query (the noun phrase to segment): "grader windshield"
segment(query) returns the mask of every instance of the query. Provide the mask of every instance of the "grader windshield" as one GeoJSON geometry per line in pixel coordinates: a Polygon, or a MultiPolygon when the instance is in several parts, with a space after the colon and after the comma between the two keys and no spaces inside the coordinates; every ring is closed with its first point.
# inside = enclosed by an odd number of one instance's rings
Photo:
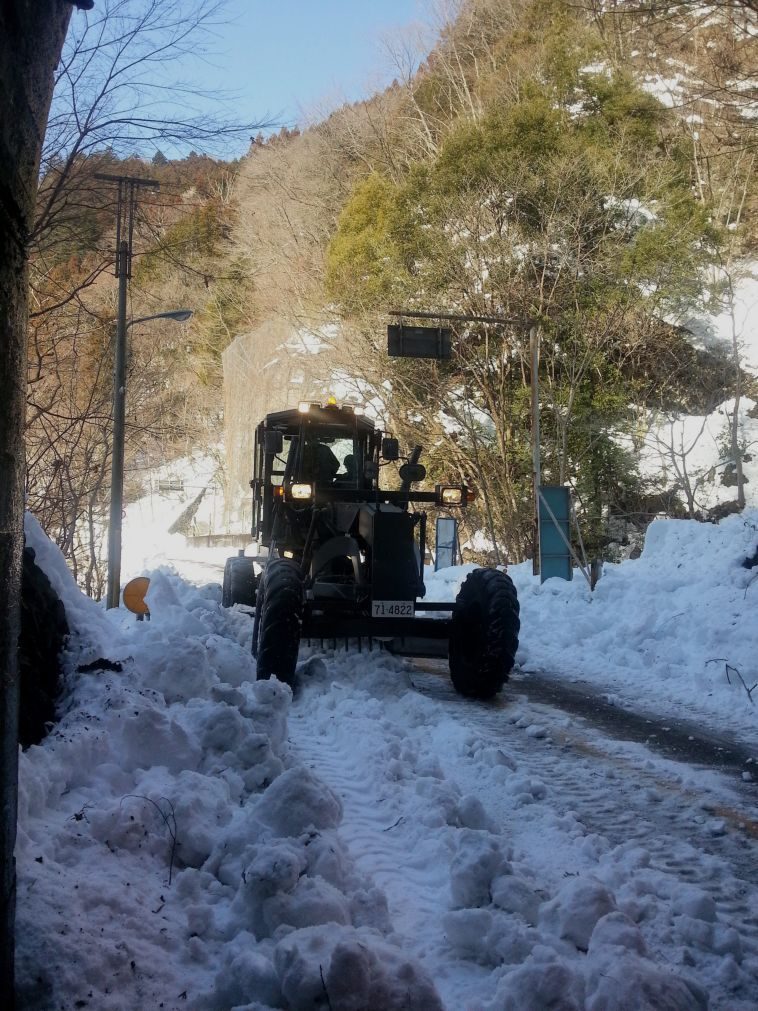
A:
{"type": "Polygon", "coordinates": [[[264,545],[269,541],[276,502],[281,501],[295,507],[306,508],[317,497],[325,494],[338,499],[341,492],[357,494],[371,489],[373,485],[365,466],[377,457],[378,443],[373,422],[349,409],[329,406],[309,405],[309,411],[292,410],[269,415],[256,432],[254,494],[254,528],[264,545]]]}

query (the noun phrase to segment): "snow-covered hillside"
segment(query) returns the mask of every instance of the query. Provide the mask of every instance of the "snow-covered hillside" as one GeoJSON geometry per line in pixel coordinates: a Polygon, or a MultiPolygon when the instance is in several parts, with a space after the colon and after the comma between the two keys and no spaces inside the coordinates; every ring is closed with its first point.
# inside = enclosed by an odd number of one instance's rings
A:
{"type": "MultiPolygon", "coordinates": [[[[747,1011],[758,1001],[758,893],[745,868],[755,865],[755,843],[736,814],[745,801],[724,778],[656,758],[639,746],[612,743],[546,711],[536,716],[511,684],[498,704],[478,705],[451,698],[445,684],[384,653],[303,651],[297,696],[276,681],[257,682],[249,647],[251,618],[243,609],[222,610],[218,582],[195,585],[165,568],[152,572],[150,623],[101,608],[78,593],[59,554],[30,518],[26,536],[65,602],[73,632],[61,721],[44,742],[22,754],[18,868],[20,1007],[248,1009],[537,1011],[542,1009],[713,1008],[747,1011]],[[97,667],[100,657],[122,664],[120,672],[97,667]]],[[[758,516],[750,514],[714,526],[665,520],[652,525],[642,558],[608,569],[592,597],[581,583],[536,582],[523,568],[513,572],[522,599],[521,669],[592,680],[620,699],[668,714],[696,707],[703,725],[729,723],[758,756],[755,709],[742,686],[728,683],[708,654],[726,658],[750,687],[756,680],[754,573],[741,564],[758,549],[758,516]]],[[[460,569],[429,576],[429,595],[451,595],[466,572],[460,569]]],[[[746,763],[741,789],[752,789],[754,762],[746,763]]]]}
{"type": "MultiPolygon", "coordinates": [[[[676,487],[681,502],[698,514],[704,514],[720,504],[736,500],[731,430],[736,408],[738,417],[738,441],[743,457],[746,503],[758,507],[758,411],[755,401],[743,393],[739,405],[731,398],[714,405],[707,414],[692,415],[649,413],[646,424],[634,440],[626,438],[621,441],[638,455],[641,474],[668,489],[676,487]]],[[[673,322],[681,322],[691,334],[693,344],[702,349],[715,350],[731,359],[736,354],[745,376],[758,376],[758,263],[751,261],[739,265],[732,276],[716,270],[714,277],[714,289],[727,288],[710,315],[696,314],[673,322]]]]}

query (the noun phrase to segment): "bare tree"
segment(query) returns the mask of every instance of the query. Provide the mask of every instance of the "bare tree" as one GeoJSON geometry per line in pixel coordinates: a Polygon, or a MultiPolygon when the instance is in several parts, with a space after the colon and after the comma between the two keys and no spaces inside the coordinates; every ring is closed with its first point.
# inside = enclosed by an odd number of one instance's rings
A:
{"type": "Polygon", "coordinates": [[[102,531],[106,516],[104,486],[107,482],[110,453],[112,362],[109,345],[113,327],[109,320],[96,318],[72,307],[66,315],[57,312],[32,323],[30,330],[27,405],[27,464],[26,503],[51,538],[58,544],[88,593],[96,595],[99,573],[97,553],[98,538],[85,544],[84,533],[102,531]]]}
{"type": "MultiPolygon", "coordinates": [[[[657,21],[671,20],[691,14],[699,21],[705,21],[717,11],[729,16],[742,18],[748,11],[758,13],[758,0],[705,0],[701,3],[694,4],[691,0],[669,0],[665,4],[655,0],[612,0],[604,5],[606,10],[614,14],[631,17],[643,15],[657,21]]],[[[600,14],[602,9],[600,3],[595,0],[587,0],[587,2],[576,2],[571,5],[600,14]]]]}
{"type": "Polygon", "coordinates": [[[659,455],[664,476],[670,468],[674,478],[674,489],[680,491],[686,499],[687,517],[691,519],[697,518],[700,508],[697,496],[703,485],[707,482],[709,473],[713,471],[714,465],[698,466],[690,459],[697,449],[708,424],[709,416],[704,414],[697,430],[686,432],[684,420],[675,415],[669,415],[664,419],[658,419],[654,414],[651,420],[651,426],[646,439],[647,446],[659,455]]]}
{"type": "Polygon", "coordinates": [[[732,130],[721,139],[732,151],[742,146],[753,147],[752,109],[757,99],[755,41],[758,30],[758,0],[705,0],[701,3],[679,0],[661,3],[656,0],[568,0],[568,5],[588,13],[605,42],[607,59],[622,67],[630,62],[653,77],[668,78],[673,65],[683,69],[680,81],[669,94],[671,104],[692,116],[702,116],[704,102],[709,118],[729,119],[732,130]]]}
{"type": "MultiPolygon", "coordinates": [[[[96,593],[99,583],[98,543],[102,535],[110,438],[109,374],[114,307],[107,272],[113,257],[114,187],[95,178],[98,172],[151,176],[155,170],[134,154],[192,148],[214,150],[262,125],[231,121],[220,104],[192,83],[180,81],[182,57],[208,55],[215,29],[224,15],[225,0],[99,0],[96,8],[73,24],[56,73],[50,119],[43,153],[35,225],[30,237],[32,346],[30,355],[28,501],[62,549],[86,590],[96,593]]],[[[223,313],[214,311],[219,294],[211,289],[219,264],[197,263],[171,235],[182,218],[203,213],[208,201],[188,197],[179,172],[157,198],[143,199],[134,234],[135,270],[130,293],[137,315],[153,313],[154,292],[143,290],[139,256],[147,250],[165,267],[153,269],[153,286],[158,275],[162,298],[177,298],[173,304],[208,305],[207,313],[196,312],[197,329],[223,329],[223,313]]],[[[133,360],[142,366],[130,388],[127,447],[169,437],[179,426],[178,392],[203,391],[209,380],[192,382],[182,355],[160,335],[149,345],[132,339],[133,360]]],[[[189,178],[215,163],[193,154],[182,163],[189,178]]],[[[228,185],[219,192],[216,204],[230,217],[228,185]]],[[[218,369],[210,350],[197,371],[218,369]]]]}
{"type": "MultiPolygon", "coordinates": [[[[32,238],[38,275],[45,277],[61,245],[80,233],[87,213],[112,201],[112,188],[94,179],[94,171],[107,169],[107,160],[150,150],[195,148],[211,151],[226,147],[231,137],[245,137],[267,123],[242,123],[227,116],[218,95],[208,95],[195,83],[176,81],[184,56],[208,54],[214,28],[221,23],[226,0],[101,0],[95,11],[76,23],[67,41],[56,76],[50,119],[43,152],[37,212],[32,238]],[[213,111],[197,112],[198,104],[208,105],[213,111]]],[[[95,280],[110,261],[110,250],[104,248],[101,263],[71,292],[61,291],[59,302],[95,280]]]]}
{"type": "Polygon", "coordinates": [[[735,471],[738,509],[744,509],[746,503],[744,465],[745,450],[741,443],[740,432],[741,427],[740,410],[741,402],[744,394],[743,385],[742,354],[742,334],[737,322],[736,311],[735,279],[733,268],[728,264],[721,267],[725,280],[725,303],[729,318],[731,351],[734,376],[733,387],[734,402],[731,417],[729,421],[729,447],[735,471]]]}
{"type": "MultiPolygon", "coordinates": [[[[530,3],[525,0],[428,0],[428,25],[414,24],[385,38],[384,47],[396,74],[396,87],[403,96],[405,104],[401,113],[404,130],[403,147],[413,151],[416,158],[434,160],[452,123],[460,119],[479,120],[495,96],[481,87],[487,81],[487,89],[495,86],[505,102],[514,101],[518,92],[518,77],[523,71],[523,58],[516,47],[503,47],[503,36],[523,25],[530,3]]],[[[533,60],[535,55],[530,51],[528,59],[533,60]]]]}

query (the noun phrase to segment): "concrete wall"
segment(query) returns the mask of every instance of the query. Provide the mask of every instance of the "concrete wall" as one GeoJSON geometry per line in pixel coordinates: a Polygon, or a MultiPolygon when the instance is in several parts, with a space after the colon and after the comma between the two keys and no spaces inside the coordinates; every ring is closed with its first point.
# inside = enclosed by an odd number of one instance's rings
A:
{"type": "Polygon", "coordinates": [[[256,426],[267,413],[296,406],[303,399],[324,399],[329,387],[329,380],[334,366],[331,345],[321,333],[305,328],[297,329],[282,319],[271,319],[252,331],[238,336],[223,352],[225,453],[226,457],[226,529],[233,532],[249,530],[251,522],[251,507],[249,481],[252,475],[254,432],[256,426]]]}

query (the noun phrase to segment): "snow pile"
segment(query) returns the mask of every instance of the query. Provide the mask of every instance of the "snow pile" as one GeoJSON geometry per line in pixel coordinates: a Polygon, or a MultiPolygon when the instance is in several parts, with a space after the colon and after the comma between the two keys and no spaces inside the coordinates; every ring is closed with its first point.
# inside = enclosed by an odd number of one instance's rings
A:
{"type": "Polygon", "coordinates": [[[73,585],[72,576],[65,559],[59,549],[47,536],[35,517],[26,512],[24,525],[25,543],[34,550],[36,563],[47,576],[54,591],[64,602],[69,629],[76,634],[84,655],[82,662],[87,662],[103,654],[118,635],[98,604],[81,592],[73,585]]]}
{"type": "MultiPolygon", "coordinates": [[[[302,757],[320,766],[342,797],[346,815],[342,830],[358,865],[370,871],[388,897],[397,925],[433,973],[447,1008],[525,1011],[631,1008],[695,1011],[709,1007],[709,990],[727,992],[726,1002],[713,1005],[748,1011],[757,992],[758,952],[752,936],[733,927],[708,890],[725,875],[723,869],[693,846],[682,847],[660,834],[672,868],[683,865],[705,888],[678,879],[677,871],[660,868],[661,858],[633,837],[648,833],[652,845],[660,826],[641,824],[620,842],[611,841],[617,819],[610,818],[606,836],[593,831],[576,808],[585,777],[603,775],[597,760],[575,762],[548,739],[537,745],[519,713],[479,707],[480,731],[472,732],[454,705],[419,695],[400,662],[386,655],[368,661],[350,653],[328,653],[310,663],[309,675],[291,715],[291,736],[302,757]],[[514,726],[513,736],[504,738],[503,723],[514,726]]],[[[608,781],[606,798],[618,793],[623,784],[608,781]]],[[[662,799],[648,792],[647,807],[662,799]]]]}
{"type": "MultiPolygon", "coordinates": [[[[577,569],[571,583],[553,577],[541,585],[528,562],[508,569],[520,596],[522,630],[517,663],[523,671],[538,670],[563,678],[587,680],[603,686],[645,710],[680,708],[682,715],[706,714],[725,728],[744,728],[754,735],[758,721],[758,688],[750,698],[747,691],[758,681],[758,626],[755,615],[758,587],[756,556],[758,549],[758,510],[749,510],[715,524],[681,520],[659,519],[648,527],[642,558],[606,565],[593,594],[577,569]]],[[[472,566],[463,566],[426,574],[427,599],[451,600],[472,566]]]]}
{"type": "Polygon", "coordinates": [[[60,723],[43,743],[21,754],[18,849],[19,981],[21,1007],[90,1006],[104,1009],[181,1006],[200,1009],[259,1008],[442,1008],[433,983],[419,963],[396,946],[383,894],[356,869],[340,837],[341,801],[318,777],[291,757],[286,738],[291,689],[275,680],[257,682],[249,651],[250,619],[242,610],[221,610],[219,586],[191,587],[169,571],[154,572],[148,599],[152,621],[139,623],[119,612],[103,612],[80,595],[56,550],[32,522],[27,535],[74,619],[68,690],[60,723]],[[107,649],[102,658],[123,665],[116,673],[103,667],[75,674],[80,659],[93,660],[88,621],[107,649]]]}

